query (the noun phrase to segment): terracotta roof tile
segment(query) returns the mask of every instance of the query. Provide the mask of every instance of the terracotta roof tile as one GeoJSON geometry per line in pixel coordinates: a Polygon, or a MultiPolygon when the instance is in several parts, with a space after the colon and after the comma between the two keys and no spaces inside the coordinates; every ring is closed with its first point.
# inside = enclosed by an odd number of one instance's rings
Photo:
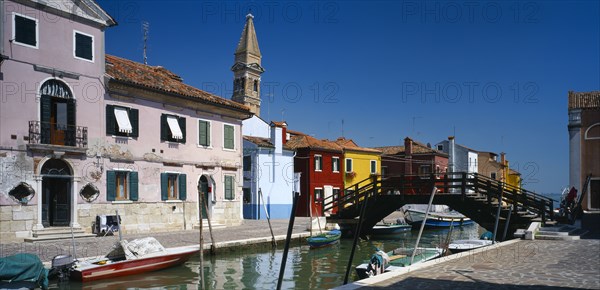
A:
{"type": "Polygon", "coordinates": [[[302,132],[288,129],[287,128],[286,132],[291,135],[294,136],[303,136],[308,135],[302,132]]]}
{"type": "Polygon", "coordinates": [[[205,102],[226,106],[239,110],[245,111],[249,111],[249,108],[231,100],[214,95],[191,86],[184,83],[181,77],[162,67],[158,66],[150,66],[122,58],[110,55],[106,55],[106,74],[118,81],[161,91],[168,93],[189,97],[197,98],[205,102]]]}
{"type": "Polygon", "coordinates": [[[374,153],[382,153],[382,151],[378,149],[369,148],[363,147],[358,146],[352,139],[346,139],[342,137],[340,137],[334,142],[347,150],[351,150],[358,151],[374,153]]]}
{"type": "MultiPolygon", "coordinates": [[[[428,146],[416,141],[412,140],[413,144],[412,151],[413,154],[429,154],[433,153],[443,155],[448,155],[441,151],[435,150],[437,149],[429,148],[428,146]]],[[[386,146],[384,147],[374,147],[377,149],[381,150],[384,155],[390,155],[405,154],[405,146],[386,146]]]]}
{"type": "Polygon", "coordinates": [[[320,140],[310,136],[306,135],[298,135],[292,137],[285,145],[294,150],[302,148],[316,149],[334,151],[338,152],[342,152],[342,147],[334,142],[327,140],[320,140]]]}
{"type": "Polygon", "coordinates": [[[271,121],[271,125],[272,124],[277,127],[287,127],[287,123],[284,121],[271,121]]]}
{"type": "Polygon", "coordinates": [[[267,147],[274,148],[274,146],[271,142],[270,139],[266,138],[250,136],[243,136],[243,139],[248,141],[261,147],[267,147]]]}

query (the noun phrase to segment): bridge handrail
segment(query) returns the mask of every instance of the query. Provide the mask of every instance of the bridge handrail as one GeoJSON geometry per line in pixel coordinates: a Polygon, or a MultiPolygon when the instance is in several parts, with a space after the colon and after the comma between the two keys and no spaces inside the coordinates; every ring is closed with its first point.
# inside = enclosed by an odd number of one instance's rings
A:
{"type": "Polygon", "coordinates": [[[489,200],[500,197],[500,190],[502,193],[502,201],[513,205],[526,207],[527,209],[539,214],[544,218],[547,216],[553,217],[553,199],[549,198],[528,190],[499,181],[477,173],[457,172],[451,172],[440,174],[414,175],[416,174],[388,176],[374,175],[345,188],[343,192],[336,197],[332,198],[328,201],[323,201],[321,205],[324,212],[329,211],[336,207],[338,208],[338,212],[359,204],[362,199],[369,194],[374,196],[386,194],[391,190],[405,191],[400,194],[407,194],[407,191],[413,191],[413,194],[421,194],[428,191],[423,189],[435,186],[447,193],[452,193],[447,189],[456,188],[460,188],[463,195],[466,194],[467,189],[483,194],[487,195],[489,200]],[[363,183],[370,181],[367,185],[363,183]]]}

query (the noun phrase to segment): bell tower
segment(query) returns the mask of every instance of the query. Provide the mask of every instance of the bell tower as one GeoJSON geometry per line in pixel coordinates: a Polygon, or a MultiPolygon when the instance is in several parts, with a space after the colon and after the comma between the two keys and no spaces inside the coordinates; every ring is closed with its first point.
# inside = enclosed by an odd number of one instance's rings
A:
{"type": "Polygon", "coordinates": [[[246,17],[246,22],[238,45],[234,54],[235,56],[234,64],[231,68],[234,74],[234,86],[232,100],[245,105],[249,107],[251,112],[260,117],[260,87],[261,75],[264,71],[261,65],[261,54],[259,48],[253,21],[253,15],[249,13],[246,17]]]}

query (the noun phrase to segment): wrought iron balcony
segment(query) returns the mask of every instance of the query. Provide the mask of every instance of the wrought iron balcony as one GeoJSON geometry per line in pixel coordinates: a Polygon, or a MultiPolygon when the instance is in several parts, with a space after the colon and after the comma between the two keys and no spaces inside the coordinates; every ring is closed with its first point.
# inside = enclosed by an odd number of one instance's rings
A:
{"type": "Polygon", "coordinates": [[[83,148],[87,148],[88,144],[88,129],[87,127],[71,125],[65,125],[49,122],[29,121],[29,144],[42,144],[66,146],[83,148]]]}

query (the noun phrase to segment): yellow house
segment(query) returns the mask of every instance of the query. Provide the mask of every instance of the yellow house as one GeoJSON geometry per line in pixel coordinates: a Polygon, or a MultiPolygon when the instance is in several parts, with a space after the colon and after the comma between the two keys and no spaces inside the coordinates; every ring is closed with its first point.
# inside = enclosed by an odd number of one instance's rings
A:
{"type": "Polygon", "coordinates": [[[344,173],[343,177],[344,183],[344,187],[347,188],[358,183],[359,187],[367,184],[371,182],[371,177],[381,175],[381,157],[382,151],[376,149],[361,147],[356,144],[353,140],[341,137],[334,142],[343,148],[343,167],[344,173]]]}

